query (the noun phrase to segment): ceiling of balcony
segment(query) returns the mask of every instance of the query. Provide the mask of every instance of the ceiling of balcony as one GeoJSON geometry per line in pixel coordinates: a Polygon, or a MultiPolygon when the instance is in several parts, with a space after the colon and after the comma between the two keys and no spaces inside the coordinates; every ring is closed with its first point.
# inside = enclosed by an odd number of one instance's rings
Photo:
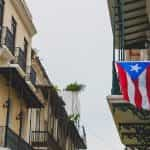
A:
{"type": "Polygon", "coordinates": [[[115,48],[119,48],[120,43],[121,41],[121,37],[123,40],[125,49],[126,48],[137,48],[137,46],[143,48],[145,47],[145,43],[148,38],[148,34],[150,30],[147,7],[149,6],[149,2],[148,4],[147,0],[123,0],[125,1],[119,0],[108,0],[109,8],[110,13],[111,21],[113,32],[115,35],[115,48]],[[122,5],[121,3],[122,1],[122,5]]]}

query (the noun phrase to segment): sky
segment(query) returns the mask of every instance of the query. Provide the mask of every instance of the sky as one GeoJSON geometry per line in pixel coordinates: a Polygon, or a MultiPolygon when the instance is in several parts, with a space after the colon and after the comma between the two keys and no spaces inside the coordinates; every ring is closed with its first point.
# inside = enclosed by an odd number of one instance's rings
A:
{"type": "Polygon", "coordinates": [[[66,85],[75,81],[86,85],[85,90],[80,94],[81,108],[81,123],[85,125],[87,134],[88,150],[122,150],[124,146],[122,146],[107,103],[106,96],[110,94],[111,86],[111,76],[112,48],[113,44],[112,39],[112,35],[107,5],[107,0],[33,0],[26,0],[33,16],[33,20],[37,28],[38,34],[33,39],[33,48],[36,48],[41,60],[44,65],[53,84],[58,86],[63,89],[66,85]]]}

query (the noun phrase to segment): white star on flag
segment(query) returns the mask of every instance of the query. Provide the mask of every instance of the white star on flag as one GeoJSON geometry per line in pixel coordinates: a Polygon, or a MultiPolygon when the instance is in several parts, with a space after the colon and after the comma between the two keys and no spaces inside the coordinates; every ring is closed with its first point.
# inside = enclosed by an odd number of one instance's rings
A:
{"type": "Polygon", "coordinates": [[[134,71],[138,73],[141,68],[138,64],[134,65],[131,65],[131,70],[129,71],[134,71]]]}

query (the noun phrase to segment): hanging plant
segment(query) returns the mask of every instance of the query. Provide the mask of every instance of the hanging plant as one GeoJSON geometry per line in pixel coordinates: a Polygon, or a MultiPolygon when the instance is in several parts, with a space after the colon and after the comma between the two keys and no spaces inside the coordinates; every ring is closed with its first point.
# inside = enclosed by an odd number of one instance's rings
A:
{"type": "Polygon", "coordinates": [[[81,84],[78,84],[77,82],[73,82],[75,83],[72,83],[68,85],[67,86],[65,89],[66,91],[79,92],[83,90],[84,90],[85,86],[86,85],[81,84]]]}
{"type": "Polygon", "coordinates": [[[59,87],[56,85],[54,85],[53,88],[53,90],[57,91],[56,92],[60,91],[59,87]]]}

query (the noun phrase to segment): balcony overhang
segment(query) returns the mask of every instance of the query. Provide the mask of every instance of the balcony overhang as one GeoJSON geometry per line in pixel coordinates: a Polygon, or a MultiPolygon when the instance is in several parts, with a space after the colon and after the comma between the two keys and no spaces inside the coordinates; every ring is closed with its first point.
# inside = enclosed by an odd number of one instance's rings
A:
{"type": "Polygon", "coordinates": [[[25,75],[24,77],[22,72],[22,76],[21,73],[17,70],[19,69],[15,66],[16,67],[10,65],[9,67],[0,67],[0,74],[3,74],[7,79],[11,78],[11,83],[14,88],[19,92],[17,93],[22,93],[22,96],[27,104],[27,107],[32,108],[39,108],[43,107],[43,106],[38,97],[36,95],[34,90],[33,92],[33,90],[26,81],[25,79],[25,75]]]}
{"type": "Polygon", "coordinates": [[[107,98],[111,111],[114,121],[121,139],[122,143],[127,146],[132,147],[141,147],[145,145],[148,146],[150,146],[150,111],[140,110],[136,109],[134,106],[124,101],[122,96],[120,95],[111,95],[113,96],[108,96],[107,98]]]}
{"type": "Polygon", "coordinates": [[[108,0],[108,5],[111,22],[112,28],[114,34],[115,42],[115,48],[118,49],[119,49],[121,38],[124,38],[124,47],[125,49],[132,48],[145,48],[146,43],[147,41],[150,37],[150,26],[149,22],[150,18],[150,1],[148,0],[123,0],[125,1],[119,0],[108,0]],[[120,32],[122,30],[122,26],[124,28],[123,31],[124,32],[122,36],[120,32]],[[121,5],[124,8],[122,9],[121,10],[121,5]]]}

